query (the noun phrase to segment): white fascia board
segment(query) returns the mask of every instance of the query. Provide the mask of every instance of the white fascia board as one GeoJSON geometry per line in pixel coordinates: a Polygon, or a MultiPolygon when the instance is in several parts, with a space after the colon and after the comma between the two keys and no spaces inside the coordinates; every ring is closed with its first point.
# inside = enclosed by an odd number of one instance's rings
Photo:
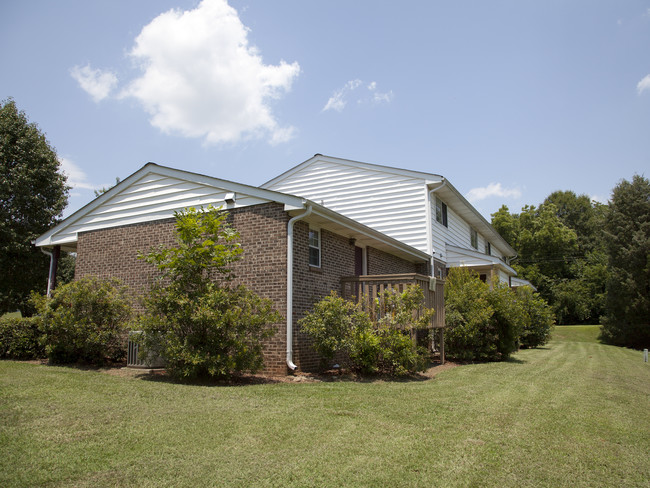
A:
{"type": "Polygon", "coordinates": [[[306,205],[312,206],[312,215],[321,217],[328,221],[348,229],[359,239],[364,238],[369,240],[375,243],[379,243],[389,248],[396,250],[403,256],[407,256],[412,260],[420,262],[429,262],[431,256],[425,252],[419,250],[360,223],[344,216],[332,210],[310,201],[306,201],[306,205]]]}
{"type": "Polygon", "coordinates": [[[484,254],[478,251],[468,249],[455,246],[450,244],[446,244],[447,256],[447,264],[454,265],[462,262],[466,265],[470,264],[474,266],[485,265],[494,265],[500,268],[504,271],[512,276],[516,276],[517,272],[511,267],[505,263],[498,257],[484,254]]]}
{"type": "Polygon", "coordinates": [[[154,163],[147,164],[95,199],[65,219],[56,226],[37,238],[33,243],[38,247],[46,247],[55,245],[55,235],[76,222],[112,198],[126,188],[149,174],[155,174],[193,182],[210,187],[225,188],[236,193],[244,194],[254,197],[300,208],[304,202],[302,198],[287,194],[199,174],[158,165],[154,163]]]}
{"type": "Polygon", "coordinates": [[[346,159],[333,157],[320,154],[316,155],[286,171],[278,176],[262,184],[260,188],[266,188],[280,181],[284,180],[305,167],[319,161],[358,167],[380,172],[400,175],[423,180],[427,184],[433,184],[441,182],[443,177],[439,175],[404,169],[388,166],[362,162],[346,159]]]}

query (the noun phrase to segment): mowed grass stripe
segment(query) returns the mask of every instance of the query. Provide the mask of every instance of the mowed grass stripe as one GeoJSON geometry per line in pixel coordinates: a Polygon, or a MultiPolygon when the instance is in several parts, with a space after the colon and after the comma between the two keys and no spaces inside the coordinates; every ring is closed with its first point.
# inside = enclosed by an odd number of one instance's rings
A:
{"type": "Polygon", "coordinates": [[[554,341],[542,349],[519,351],[510,362],[459,366],[442,373],[433,380],[404,382],[348,382],[221,387],[182,385],[110,376],[102,373],[0,361],[0,486],[8,486],[518,486],[647,486],[650,475],[649,370],[640,352],[596,344],[597,327],[557,327],[554,341]]]}

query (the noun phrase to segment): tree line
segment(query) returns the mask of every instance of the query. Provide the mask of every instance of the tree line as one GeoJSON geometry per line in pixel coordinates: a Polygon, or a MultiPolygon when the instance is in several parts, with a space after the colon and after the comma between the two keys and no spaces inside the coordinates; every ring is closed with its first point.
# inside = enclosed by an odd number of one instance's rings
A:
{"type": "Polygon", "coordinates": [[[512,265],[519,275],[534,284],[543,298],[550,304],[559,324],[601,323],[601,340],[608,343],[640,348],[650,345],[650,181],[643,176],[634,175],[631,181],[622,180],[614,187],[608,204],[603,204],[592,200],[586,195],[578,195],[572,191],[557,191],[550,194],[539,206],[525,205],[519,213],[512,213],[505,205],[492,215],[492,225],[518,253],[512,265]]]}

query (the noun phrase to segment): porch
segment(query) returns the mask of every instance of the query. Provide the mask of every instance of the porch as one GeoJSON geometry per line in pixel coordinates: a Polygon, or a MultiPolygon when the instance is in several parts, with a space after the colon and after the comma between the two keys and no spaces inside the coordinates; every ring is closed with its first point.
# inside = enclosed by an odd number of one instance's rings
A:
{"type": "MultiPolygon", "coordinates": [[[[432,331],[430,347],[431,351],[438,354],[442,365],[445,361],[444,350],[445,309],[444,304],[444,280],[415,273],[407,273],[403,274],[365,275],[341,277],[341,296],[346,299],[355,300],[363,304],[364,309],[368,310],[373,315],[382,315],[383,303],[377,303],[377,298],[382,295],[384,291],[392,289],[398,292],[403,292],[407,286],[415,284],[422,290],[424,297],[422,306],[426,308],[434,308],[435,313],[427,330],[432,331]]],[[[416,331],[411,330],[412,337],[416,340],[416,331]]]]}

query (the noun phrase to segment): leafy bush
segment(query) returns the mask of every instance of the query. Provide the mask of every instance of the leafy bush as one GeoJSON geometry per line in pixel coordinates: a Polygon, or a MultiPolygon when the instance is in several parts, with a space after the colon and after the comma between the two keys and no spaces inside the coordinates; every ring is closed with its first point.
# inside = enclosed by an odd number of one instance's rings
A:
{"type": "Polygon", "coordinates": [[[451,268],[445,288],[446,316],[446,325],[445,342],[448,355],[464,360],[485,360],[490,361],[507,359],[519,346],[519,337],[524,318],[522,309],[516,299],[514,292],[504,285],[496,284],[491,291],[489,284],[481,281],[477,273],[465,268],[451,268]]]}
{"type": "Polygon", "coordinates": [[[126,353],[125,344],[125,330],[131,315],[131,307],[126,294],[126,289],[117,279],[105,280],[92,277],[88,277],[57,287],[52,293],[51,298],[35,295],[31,297],[43,322],[44,340],[46,355],[52,363],[70,363],[80,361],[95,364],[102,364],[107,360],[116,361],[124,359],[126,353]]]}
{"type": "Polygon", "coordinates": [[[428,360],[427,350],[414,344],[410,334],[411,328],[422,328],[428,325],[434,311],[430,309],[420,310],[423,296],[420,288],[412,285],[403,292],[397,292],[391,289],[385,291],[375,302],[374,310],[381,311],[371,318],[370,312],[364,310],[360,304],[343,299],[334,292],[316,304],[311,312],[299,321],[300,329],[313,339],[316,351],[324,358],[333,359],[338,353],[351,369],[364,373],[380,373],[394,375],[403,375],[425,370],[428,360]]]}
{"type": "Polygon", "coordinates": [[[42,331],[42,323],[40,317],[2,317],[0,320],[0,358],[7,359],[17,359],[21,360],[41,358],[45,356],[45,351],[41,341],[42,331]]]}
{"type": "Polygon", "coordinates": [[[528,287],[519,287],[516,291],[517,298],[523,313],[523,322],[520,337],[520,343],[522,347],[532,348],[540,346],[545,344],[549,341],[554,324],[554,316],[551,308],[541,296],[528,287]]]}
{"type": "Polygon", "coordinates": [[[446,351],[448,355],[463,360],[489,360],[498,358],[496,342],[496,333],[492,328],[491,319],[494,313],[493,306],[489,297],[489,285],[481,281],[478,275],[463,268],[451,268],[449,273],[445,288],[446,325],[445,336],[446,351]]]}
{"type": "Polygon", "coordinates": [[[281,321],[281,315],[272,308],[271,301],[259,297],[243,286],[230,286],[228,282],[233,276],[229,266],[239,259],[242,251],[238,241],[239,235],[226,221],[227,214],[209,206],[207,210],[190,208],[175,214],[178,246],[166,249],[155,249],[140,258],[155,266],[161,272],[145,303],[146,312],[140,320],[140,326],[144,333],[142,341],[144,355],[161,355],[165,360],[168,373],[177,378],[186,379],[201,377],[225,377],[243,371],[256,372],[263,366],[262,341],[276,333],[271,324],[281,321]]]}

